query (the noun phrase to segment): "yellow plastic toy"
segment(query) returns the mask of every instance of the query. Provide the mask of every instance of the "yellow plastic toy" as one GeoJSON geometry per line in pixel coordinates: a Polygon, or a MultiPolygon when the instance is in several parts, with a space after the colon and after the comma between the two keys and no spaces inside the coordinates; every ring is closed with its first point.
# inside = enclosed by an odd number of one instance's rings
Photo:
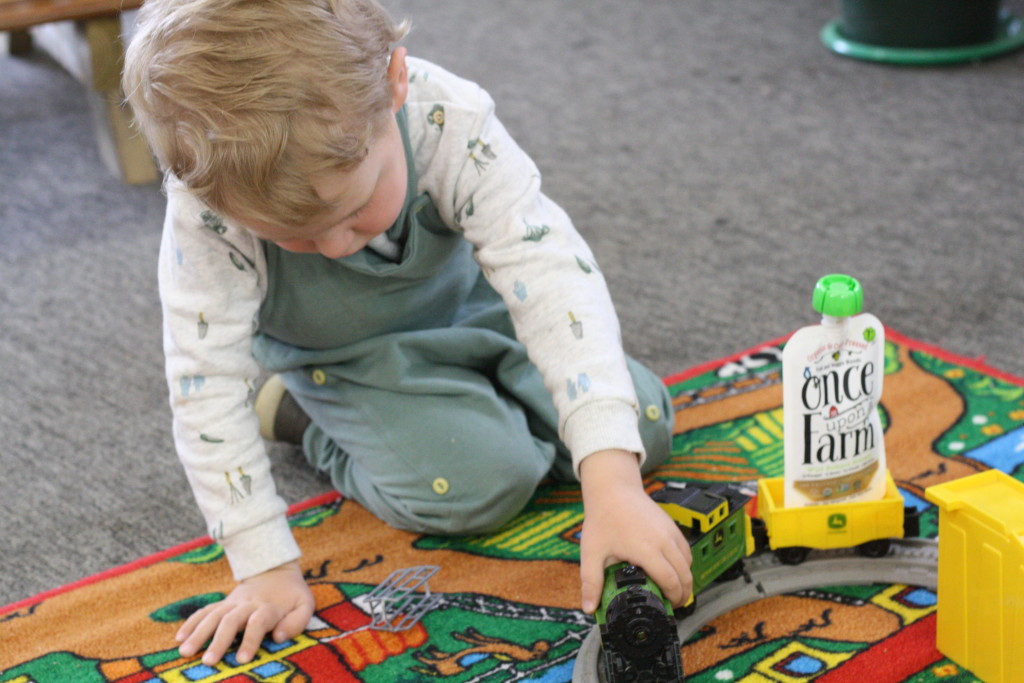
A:
{"type": "Polygon", "coordinates": [[[990,470],[927,488],[925,497],[939,507],[939,546],[937,644],[940,651],[988,683],[1018,683],[1024,671],[1024,484],[999,470],[990,470]]]}
{"type": "Polygon", "coordinates": [[[697,487],[689,487],[673,491],[669,489],[656,499],[659,505],[677,524],[700,533],[706,533],[723,521],[729,515],[730,509],[728,500],[719,495],[715,495],[697,487]]]}
{"type": "Polygon", "coordinates": [[[826,549],[856,547],[865,555],[880,556],[888,552],[890,538],[902,538],[904,534],[904,501],[891,475],[886,472],[886,491],[883,499],[786,508],[783,500],[785,480],[781,477],[760,479],[758,487],[758,512],[766,527],[770,547],[783,562],[794,564],[803,561],[809,549],[826,549]]]}

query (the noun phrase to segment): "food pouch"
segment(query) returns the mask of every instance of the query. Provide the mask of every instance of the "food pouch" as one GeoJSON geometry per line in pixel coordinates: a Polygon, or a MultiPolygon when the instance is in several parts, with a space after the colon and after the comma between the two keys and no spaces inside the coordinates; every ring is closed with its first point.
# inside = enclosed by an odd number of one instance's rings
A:
{"type": "Polygon", "coordinates": [[[884,376],[884,330],[876,316],[861,312],[864,294],[858,281],[850,276],[836,274],[824,277],[816,284],[813,300],[814,309],[823,315],[821,324],[801,328],[788,340],[783,352],[784,474],[784,507],[796,507],[826,503],[881,499],[885,494],[886,472],[884,438],[878,411],[884,376]]]}

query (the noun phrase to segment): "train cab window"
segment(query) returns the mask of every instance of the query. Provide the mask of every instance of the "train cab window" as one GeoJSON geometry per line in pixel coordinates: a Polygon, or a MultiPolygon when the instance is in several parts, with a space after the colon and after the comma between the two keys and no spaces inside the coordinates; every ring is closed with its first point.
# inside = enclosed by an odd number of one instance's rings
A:
{"type": "Polygon", "coordinates": [[[713,520],[713,524],[717,524],[721,522],[726,517],[727,513],[727,505],[723,503],[723,504],[714,511],[713,520]]]}

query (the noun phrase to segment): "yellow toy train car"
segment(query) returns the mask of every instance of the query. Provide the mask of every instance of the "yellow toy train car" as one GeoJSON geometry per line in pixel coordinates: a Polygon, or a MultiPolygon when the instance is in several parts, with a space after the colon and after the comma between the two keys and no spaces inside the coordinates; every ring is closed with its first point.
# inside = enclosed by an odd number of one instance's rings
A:
{"type": "Polygon", "coordinates": [[[783,478],[766,478],[758,481],[758,512],[766,527],[769,546],[781,561],[788,564],[798,564],[804,560],[810,549],[829,549],[855,547],[865,556],[880,557],[889,551],[890,539],[917,534],[917,528],[909,528],[917,521],[904,506],[904,501],[891,475],[887,472],[885,496],[880,500],[831,503],[813,506],[784,508],[783,502],[783,478]]]}
{"type": "Polygon", "coordinates": [[[989,683],[1016,683],[1024,673],[1024,484],[999,470],[989,470],[925,489],[926,498],[939,507],[939,544],[937,642],[939,650],[989,683]]]}

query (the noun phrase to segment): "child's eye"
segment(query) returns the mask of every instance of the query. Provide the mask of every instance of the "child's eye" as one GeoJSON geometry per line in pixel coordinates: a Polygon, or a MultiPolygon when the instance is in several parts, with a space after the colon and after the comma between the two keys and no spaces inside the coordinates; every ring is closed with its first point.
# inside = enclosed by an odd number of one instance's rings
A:
{"type": "Polygon", "coordinates": [[[372,203],[373,199],[372,199],[366,203],[355,212],[350,217],[354,219],[360,216],[365,213],[368,208],[372,203]]]}

